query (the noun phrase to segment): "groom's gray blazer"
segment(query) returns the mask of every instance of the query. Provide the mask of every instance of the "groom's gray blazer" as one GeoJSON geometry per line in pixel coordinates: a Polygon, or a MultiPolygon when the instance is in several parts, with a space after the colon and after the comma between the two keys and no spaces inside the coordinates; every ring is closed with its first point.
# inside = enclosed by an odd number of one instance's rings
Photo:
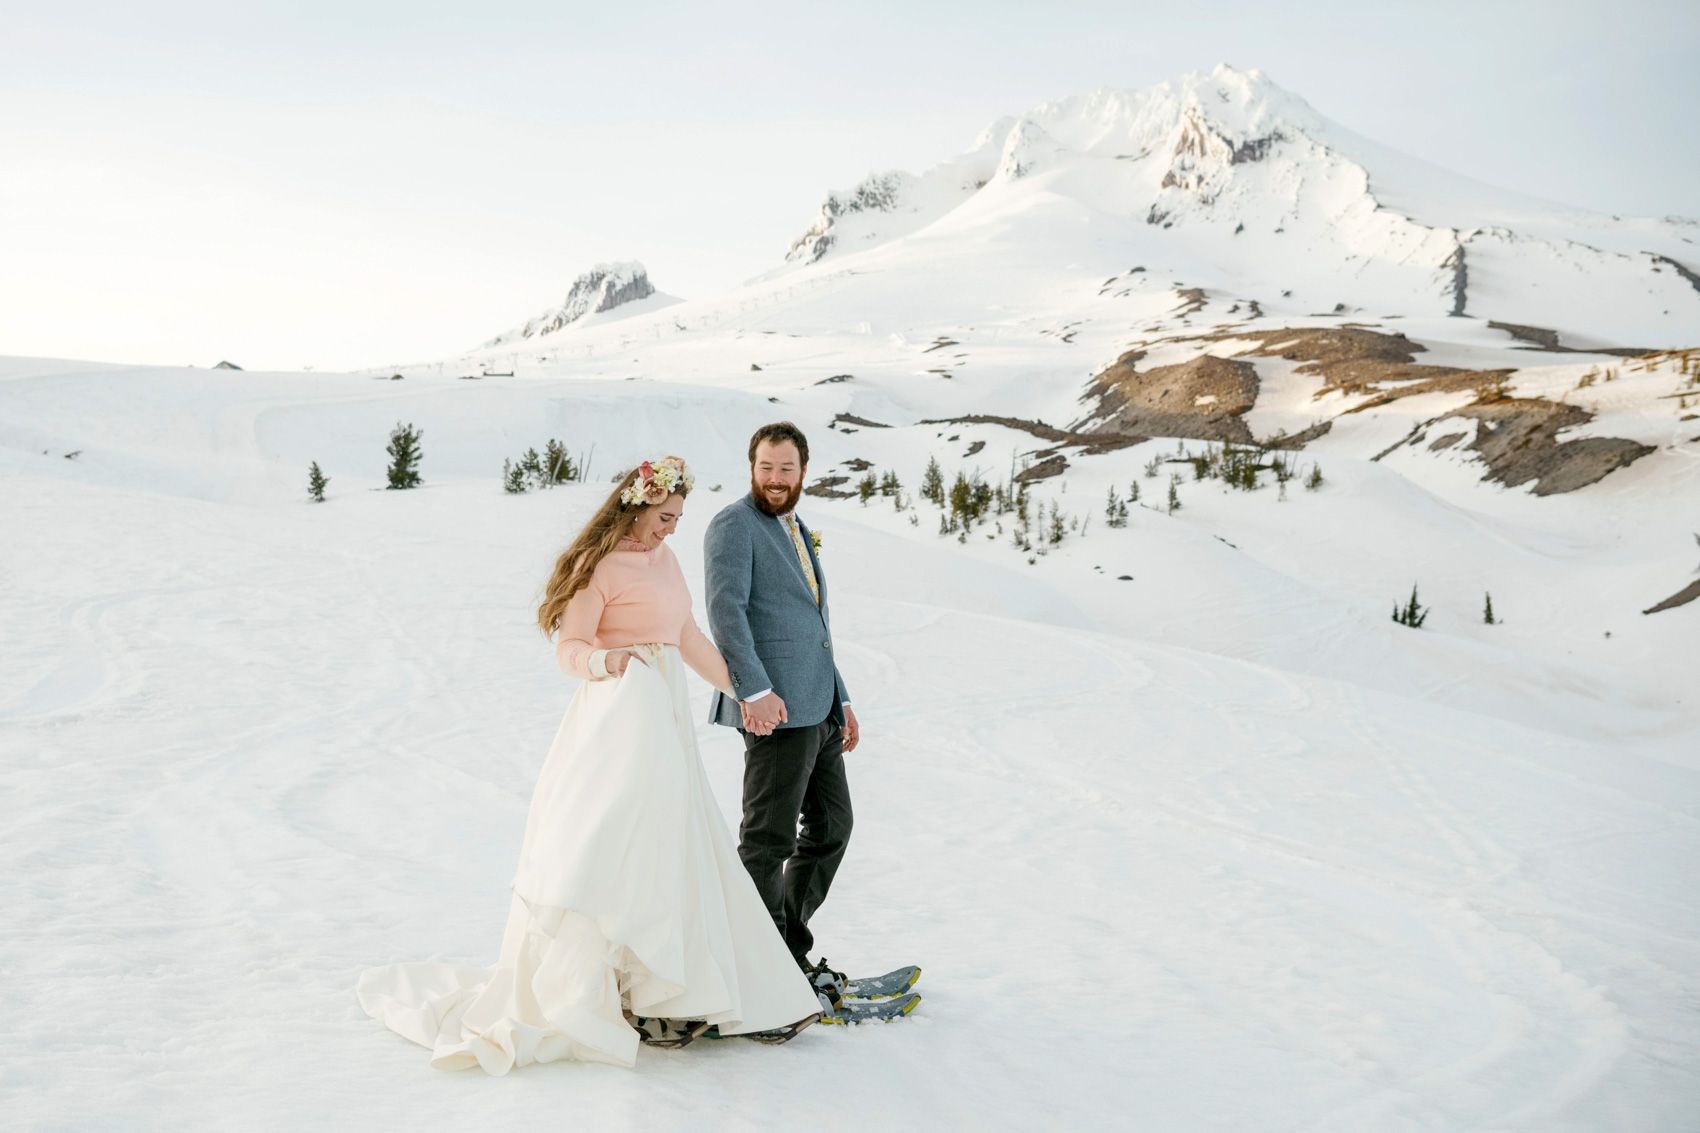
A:
{"type": "MultiPolygon", "coordinates": [[[[819,584],[820,602],[816,604],[793,545],[780,520],[761,511],[750,494],[722,509],[709,524],[705,539],[707,613],[712,637],[727,661],[738,701],[770,687],[785,702],[788,720],[781,728],[813,726],[829,719],[842,726],[847,692],[836,664],[830,628],[826,581],[815,555],[807,526],[798,521],[819,584]]],[[[742,723],[738,702],[716,690],[710,720],[737,728],[742,723]]]]}

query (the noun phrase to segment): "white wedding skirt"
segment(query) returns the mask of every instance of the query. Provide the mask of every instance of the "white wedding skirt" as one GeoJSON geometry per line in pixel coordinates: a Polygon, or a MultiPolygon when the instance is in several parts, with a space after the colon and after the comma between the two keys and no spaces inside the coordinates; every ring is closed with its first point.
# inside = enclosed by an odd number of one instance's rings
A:
{"type": "Polygon", "coordinates": [[[695,741],[682,662],[675,646],[637,646],[649,664],[633,661],[619,680],[588,681],[575,693],[548,754],[532,799],[499,961],[491,968],[424,962],[369,969],[359,977],[358,998],[366,1012],[403,1036],[432,1050],[432,1066],[503,1074],[513,1067],[570,1058],[633,1066],[639,1042],[625,1015],[708,1020],[726,1035],[786,1026],[820,1010],[816,995],[790,955],[735,850],[735,844],[710,790],[695,741]]]}

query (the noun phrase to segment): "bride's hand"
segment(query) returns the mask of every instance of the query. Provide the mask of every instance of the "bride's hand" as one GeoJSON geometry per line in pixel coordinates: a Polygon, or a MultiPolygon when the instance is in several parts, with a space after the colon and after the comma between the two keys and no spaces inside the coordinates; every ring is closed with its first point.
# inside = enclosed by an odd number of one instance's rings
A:
{"type": "Polygon", "coordinates": [[[604,666],[611,676],[623,676],[629,663],[637,657],[631,650],[623,649],[609,650],[604,660],[604,666]]]}

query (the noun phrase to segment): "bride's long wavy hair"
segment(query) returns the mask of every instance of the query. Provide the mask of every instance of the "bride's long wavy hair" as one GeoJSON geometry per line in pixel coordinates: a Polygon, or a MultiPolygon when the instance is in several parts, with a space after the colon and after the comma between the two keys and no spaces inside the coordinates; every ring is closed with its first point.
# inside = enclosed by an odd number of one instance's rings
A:
{"type": "MultiPolygon", "coordinates": [[[[554,634],[561,615],[571,598],[588,584],[596,567],[630,531],[637,516],[650,505],[645,503],[625,504],[620,497],[639,477],[641,466],[627,472],[573,541],[558,557],[545,588],[545,595],[537,613],[538,624],[545,637],[554,634]]],[[[673,494],[688,495],[689,489],[682,482],[674,488],[673,494]]]]}

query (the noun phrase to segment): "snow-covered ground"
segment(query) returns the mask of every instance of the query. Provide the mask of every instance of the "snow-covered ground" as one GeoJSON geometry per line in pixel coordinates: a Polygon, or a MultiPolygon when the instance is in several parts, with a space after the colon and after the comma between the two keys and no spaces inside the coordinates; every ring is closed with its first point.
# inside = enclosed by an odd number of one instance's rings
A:
{"type": "MultiPolygon", "coordinates": [[[[359,968],[396,959],[493,957],[530,786],[571,689],[528,620],[551,557],[603,492],[599,484],[504,496],[491,461],[560,434],[604,471],[647,450],[682,450],[702,471],[676,546],[695,580],[705,520],[737,493],[747,429],[775,413],[765,396],[734,390],[552,380],[496,382],[129,369],[9,360],[0,369],[0,602],[1,902],[8,1025],[0,1037],[0,1091],[11,1128],[490,1128],[554,1112],[590,1128],[777,1127],[1291,1129],[1683,1129],[1700,1112],[1695,997],[1700,990],[1700,734],[1691,688],[1692,607],[1649,618],[1635,612],[1688,573],[1693,468],[1654,488],[1631,468],[1573,496],[1538,500],[1447,471],[1327,456],[1323,490],[1226,494],[1189,483],[1175,517],[1136,507],[1125,531],[1101,526],[1031,565],[1001,542],[944,540],[881,502],[808,500],[834,584],[836,633],[868,737],[852,762],[859,828],[817,932],[829,958],[859,972],[921,962],[925,1005],[902,1026],[808,1033],[781,1049],[726,1042],[642,1056],[637,1072],[562,1064],[495,1080],[430,1071],[424,1054],[361,1015],[351,992],[359,968]],[[400,418],[424,427],[424,489],[379,492],[386,427],[400,418]],[[1392,625],[1385,611],[1418,578],[1435,611],[1421,632],[1392,625]],[[304,502],[308,458],[332,474],[326,505],[304,502]],[[1484,587],[1507,625],[1476,624],[1484,587]]],[[[704,725],[700,734],[722,806],[736,816],[740,749],[733,734],[704,725]]],[[[816,429],[816,470],[876,435],[816,429]]],[[[1085,471],[1066,494],[1101,495],[1085,471]]]]}
{"type": "MultiPolygon", "coordinates": [[[[0,1122],[6,1129],[488,1129],[559,1120],[584,1128],[1654,1131],[1700,1128],[1700,719],[1693,668],[1699,604],[1641,613],[1694,580],[1700,519],[1700,379],[1690,355],[1645,362],[1529,349],[1491,318],[1553,330],[1566,346],[1694,347],[1700,294],[1680,272],[1693,221],[1613,221],[1495,195],[1346,135],[1254,74],[1221,71],[1135,98],[1098,94],[1001,122],[955,162],[836,195],[789,262],[726,296],[640,299],[520,341],[359,374],[234,372],[0,357],[0,1122]],[[549,566],[621,468],[661,452],[685,455],[699,477],[674,546],[697,584],[703,526],[743,490],[750,430],[778,417],[801,423],[814,444],[808,479],[897,473],[905,501],[806,498],[832,583],[835,634],[866,737],[850,761],[858,828],[816,932],[827,957],[856,974],[921,963],[924,1006],[899,1026],[809,1031],[782,1048],[727,1041],[641,1055],[637,1071],[555,1064],[497,1079],[441,1072],[355,1005],[356,973],[398,959],[492,960],[532,782],[572,690],[531,620],[549,566]],[[1422,365],[1508,371],[1508,394],[1586,408],[1594,418],[1559,435],[1637,441],[1649,451],[1584,488],[1546,497],[1492,483],[1468,443],[1400,445],[1424,423],[1469,432],[1473,389],[1441,389],[1371,407],[1276,352],[1256,359],[1255,436],[1332,426],[1295,455],[1298,479],[1237,493],[1179,463],[1202,444],[1164,436],[1103,453],[1067,446],[1065,474],[1032,483],[1033,505],[1064,517],[1062,543],[1018,552],[1007,514],[958,539],[915,494],[927,463],[1000,483],[1053,446],[1019,424],[949,421],[975,413],[1063,426],[1090,418],[1089,380],[1132,348],[1167,366],[1206,352],[1238,358],[1271,328],[1336,328],[1349,320],[1423,344],[1422,365]],[[553,438],[590,465],[590,482],[519,496],[500,490],[501,463],[553,438]],[[383,492],[384,441],[398,421],[423,429],[423,488],[383,492]],[[1454,318],[1448,248],[1470,245],[1468,310],[1454,318]],[[1388,619],[1416,584],[1430,615],[1419,631],[1388,619]],[[1138,486],[1126,528],[1106,526],[1105,499],[1138,486]],[[331,477],[326,504],[305,500],[310,460],[331,477]]],[[[706,723],[699,732],[720,804],[736,817],[742,745],[706,723]]]]}

